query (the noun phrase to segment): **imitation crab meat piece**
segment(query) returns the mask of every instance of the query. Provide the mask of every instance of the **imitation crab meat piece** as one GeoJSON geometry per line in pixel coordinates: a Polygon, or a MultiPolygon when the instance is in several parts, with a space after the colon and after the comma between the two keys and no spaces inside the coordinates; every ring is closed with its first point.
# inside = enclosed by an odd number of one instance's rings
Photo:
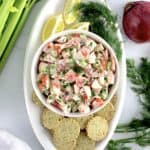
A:
{"type": "Polygon", "coordinates": [[[71,35],[73,36],[71,37],[75,37],[80,38],[80,34],[79,33],[75,33],[71,35]]]}
{"type": "Polygon", "coordinates": [[[92,72],[92,77],[95,78],[99,77],[99,73],[96,71],[94,72],[92,72]]]}
{"type": "Polygon", "coordinates": [[[90,52],[90,48],[86,46],[82,47],[79,51],[79,55],[82,55],[80,57],[84,59],[87,59],[89,56],[90,52]]]}
{"type": "Polygon", "coordinates": [[[48,53],[46,54],[50,53],[51,49],[55,48],[54,47],[54,44],[51,42],[49,42],[44,46],[43,51],[43,52],[48,53]]]}
{"type": "Polygon", "coordinates": [[[72,82],[76,81],[76,73],[72,70],[68,71],[65,75],[65,79],[70,82],[72,82]]]}
{"type": "Polygon", "coordinates": [[[115,82],[115,76],[112,71],[108,71],[108,75],[107,80],[108,84],[114,84],[115,82]]]}
{"type": "Polygon", "coordinates": [[[83,88],[85,92],[85,95],[86,93],[88,100],[91,96],[91,88],[88,86],[84,86],[83,88]]]}
{"type": "Polygon", "coordinates": [[[54,44],[54,49],[57,53],[57,55],[60,54],[63,48],[63,45],[61,44],[54,44]]]}
{"type": "Polygon", "coordinates": [[[62,54],[63,58],[68,58],[70,55],[70,53],[65,51],[62,51],[62,54]]]}
{"type": "Polygon", "coordinates": [[[75,46],[80,47],[80,38],[76,37],[72,38],[68,41],[68,42],[63,45],[63,48],[71,48],[69,47],[75,46]]]}
{"type": "Polygon", "coordinates": [[[52,87],[60,88],[60,81],[56,78],[50,82],[52,82],[52,87]]]}
{"type": "Polygon", "coordinates": [[[116,70],[115,58],[113,56],[111,59],[111,69],[114,73],[116,70]]]}
{"type": "Polygon", "coordinates": [[[54,107],[64,112],[65,113],[71,112],[70,111],[67,106],[68,105],[63,105],[55,101],[51,104],[54,106],[54,107]]]}
{"type": "Polygon", "coordinates": [[[65,69],[66,65],[66,59],[60,59],[62,60],[58,60],[57,63],[57,69],[59,72],[65,69]]]}
{"type": "Polygon", "coordinates": [[[52,104],[54,107],[60,110],[61,110],[60,104],[57,102],[55,100],[52,104]]]}
{"type": "Polygon", "coordinates": [[[105,58],[101,58],[100,61],[100,67],[102,72],[106,70],[107,63],[106,62],[105,58]]]}
{"type": "Polygon", "coordinates": [[[90,112],[90,107],[87,105],[83,103],[81,103],[78,108],[79,112],[82,113],[86,113],[90,112]]]}
{"type": "Polygon", "coordinates": [[[85,70],[86,74],[90,77],[92,77],[93,71],[91,64],[88,64],[85,68],[85,70]]]}
{"type": "Polygon", "coordinates": [[[94,64],[96,60],[96,57],[94,52],[90,54],[88,60],[90,64],[94,64]]]}
{"type": "Polygon", "coordinates": [[[104,72],[100,74],[99,79],[99,83],[104,86],[106,85],[105,74],[105,72],[104,72]]]}
{"type": "Polygon", "coordinates": [[[52,87],[52,89],[51,89],[53,93],[57,95],[57,96],[61,94],[60,85],[61,87],[60,82],[56,77],[55,79],[51,81],[52,87]]]}
{"type": "Polygon", "coordinates": [[[104,102],[103,99],[102,99],[98,96],[96,96],[92,98],[91,105],[93,109],[97,108],[103,105],[104,102]]]}
{"type": "Polygon", "coordinates": [[[70,95],[66,95],[64,99],[67,103],[69,101],[72,100],[72,96],[70,95]]]}
{"type": "Polygon", "coordinates": [[[82,76],[78,75],[77,77],[76,75],[76,85],[79,87],[83,87],[84,83],[86,82],[86,78],[82,76]]]}
{"type": "Polygon", "coordinates": [[[46,74],[39,74],[38,79],[38,87],[41,92],[45,92],[44,91],[49,89],[50,85],[50,83],[49,76],[46,74]]]}
{"type": "Polygon", "coordinates": [[[80,89],[75,83],[74,85],[74,90],[75,94],[78,94],[80,89]]]}
{"type": "Polygon", "coordinates": [[[94,92],[99,93],[102,88],[103,87],[99,84],[98,80],[95,79],[92,84],[92,86],[91,86],[94,92]]]}
{"type": "Polygon", "coordinates": [[[80,90],[80,94],[85,103],[89,102],[88,101],[88,96],[85,92],[84,88],[81,88],[80,90]]]}
{"type": "Polygon", "coordinates": [[[106,61],[107,59],[108,61],[109,55],[108,50],[106,48],[103,54],[106,61]]]}

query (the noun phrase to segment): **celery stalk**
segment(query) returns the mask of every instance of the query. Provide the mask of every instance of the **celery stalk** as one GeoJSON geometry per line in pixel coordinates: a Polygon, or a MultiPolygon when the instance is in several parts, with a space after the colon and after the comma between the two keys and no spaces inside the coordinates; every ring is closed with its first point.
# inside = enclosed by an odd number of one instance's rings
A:
{"type": "Polygon", "coordinates": [[[6,1],[2,1],[0,7],[0,38],[2,34],[2,33],[8,18],[10,11],[10,9],[13,5],[15,1],[16,0],[4,0],[6,1]]]}
{"type": "Polygon", "coordinates": [[[26,5],[22,13],[22,15],[21,15],[17,25],[13,33],[13,35],[9,41],[9,43],[6,48],[4,53],[3,54],[0,59],[0,72],[1,72],[3,68],[10,53],[15,44],[16,41],[19,36],[20,32],[21,32],[23,27],[30,12],[35,3],[39,1],[40,0],[28,0],[26,5]]]}
{"type": "Polygon", "coordinates": [[[5,25],[5,29],[0,40],[0,57],[1,57],[8,43],[10,38],[11,37],[16,26],[19,20],[24,8],[26,4],[27,0],[19,0],[21,1],[16,1],[14,5],[18,10],[17,12],[13,13],[10,14],[8,18],[7,24],[5,25]]]}

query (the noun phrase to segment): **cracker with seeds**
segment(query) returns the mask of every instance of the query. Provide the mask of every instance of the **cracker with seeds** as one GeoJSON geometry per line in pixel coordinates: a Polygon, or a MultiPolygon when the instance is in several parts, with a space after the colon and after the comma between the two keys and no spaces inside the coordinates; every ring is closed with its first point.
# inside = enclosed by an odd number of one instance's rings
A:
{"type": "Polygon", "coordinates": [[[93,140],[96,141],[100,141],[106,137],[108,130],[108,124],[107,120],[106,120],[103,118],[99,116],[97,116],[93,118],[88,122],[86,130],[87,132],[88,137],[93,140]]]}
{"type": "Polygon", "coordinates": [[[73,150],[94,150],[95,148],[95,141],[91,140],[86,134],[85,132],[81,132],[77,140],[76,148],[73,150]]]}
{"type": "Polygon", "coordinates": [[[78,138],[80,131],[80,127],[79,123],[75,120],[70,118],[63,118],[65,119],[61,120],[59,126],[55,129],[54,133],[54,137],[58,139],[56,140],[58,140],[65,143],[76,140],[78,138]]]}
{"type": "Polygon", "coordinates": [[[95,114],[95,115],[100,116],[104,118],[108,121],[109,121],[113,118],[115,111],[115,109],[112,103],[109,102],[106,106],[96,113],[95,114]]]}
{"type": "Polygon", "coordinates": [[[37,96],[35,92],[33,90],[32,95],[32,101],[41,108],[42,108],[43,110],[44,106],[37,96]]]}
{"type": "Polygon", "coordinates": [[[63,117],[45,108],[42,113],[41,120],[44,127],[48,129],[54,129],[58,126],[60,122],[63,118],[63,117]]]}
{"type": "Polygon", "coordinates": [[[89,120],[90,119],[94,116],[92,115],[83,117],[75,118],[75,120],[79,123],[81,130],[84,130],[86,127],[89,120]]]}
{"type": "Polygon", "coordinates": [[[62,141],[64,140],[58,140],[60,139],[56,137],[58,136],[54,135],[53,137],[53,141],[52,139],[53,143],[57,149],[58,150],[74,150],[74,149],[76,145],[76,138],[75,140],[71,140],[68,142],[62,141]]]}

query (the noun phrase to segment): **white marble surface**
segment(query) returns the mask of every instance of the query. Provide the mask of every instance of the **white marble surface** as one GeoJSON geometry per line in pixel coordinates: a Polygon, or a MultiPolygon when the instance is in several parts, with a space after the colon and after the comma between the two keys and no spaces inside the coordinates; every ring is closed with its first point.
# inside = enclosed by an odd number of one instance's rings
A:
{"type": "MultiPolygon", "coordinates": [[[[26,24],[16,45],[11,54],[3,71],[0,75],[0,129],[5,129],[27,142],[33,150],[42,150],[42,148],[34,135],[29,122],[26,110],[24,101],[23,88],[23,70],[24,56],[28,39],[29,34],[31,30],[33,22],[36,18],[37,13],[38,15],[38,10],[42,7],[42,3],[38,3],[34,8],[31,13],[26,24]]],[[[124,4],[128,2],[127,0],[107,0],[112,10],[118,14],[120,27],[123,34],[125,45],[125,51],[128,58],[134,58],[138,61],[139,57],[145,57],[150,56],[150,43],[144,44],[136,44],[127,39],[122,30],[121,22],[121,18],[124,4]]],[[[138,103],[137,98],[134,93],[130,90],[128,82],[125,100],[125,102],[121,118],[120,117],[120,122],[126,122],[131,120],[133,116],[138,116],[140,111],[140,107],[138,103]]],[[[141,149],[136,146],[134,146],[134,150],[141,149]]],[[[145,148],[146,150],[149,148],[145,148]]]]}

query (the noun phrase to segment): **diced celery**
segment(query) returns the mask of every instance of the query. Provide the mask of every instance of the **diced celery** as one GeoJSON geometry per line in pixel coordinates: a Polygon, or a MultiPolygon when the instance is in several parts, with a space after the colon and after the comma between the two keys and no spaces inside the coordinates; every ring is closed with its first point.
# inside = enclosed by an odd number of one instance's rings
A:
{"type": "Polygon", "coordinates": [[[106,89],[102,89],[101,93],[100,94],[100,95],[104,100],[107,99],[108,95],[108,90],[106,89]]]}
{"type": "Polygon", "coordinates": [[[73,67],[75,65],[75,61],[73,59],[69,59],[68,61],[68,65],[71,67],[73,67]]]}
{"type": "Polygon", "coordinates": [[[49,70],[50,68],[50,74],[55,74],[57,70],[56,69],[56,65],[55,64],[51,64],[49,70]]]}
{"type": "Polygon", "coordinates": [[[111,64],[110,60],[107,64],[107,70],[110,70],[111,66],[111,64]]]}
{"type": "Polygon", "coordinates": [[[80,60],[79,63],[81,67],[83,67],[87,66],[87,62],[84,60],[80,60]]]}

